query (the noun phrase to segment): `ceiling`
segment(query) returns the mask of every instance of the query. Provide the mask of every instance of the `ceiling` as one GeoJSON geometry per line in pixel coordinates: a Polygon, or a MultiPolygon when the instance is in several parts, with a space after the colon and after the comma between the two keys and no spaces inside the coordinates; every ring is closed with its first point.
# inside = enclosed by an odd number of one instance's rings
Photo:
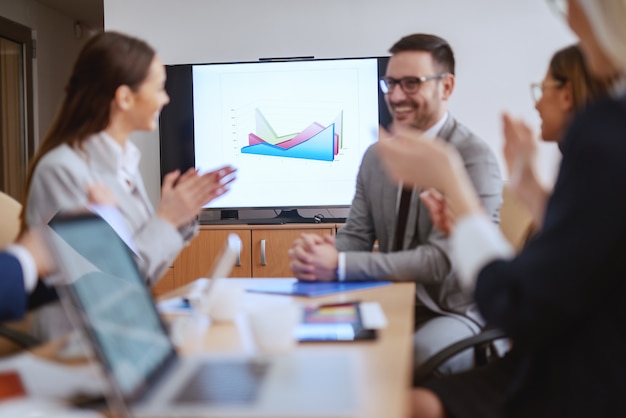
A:
{"type": "Polygon", "coordinates": [[[80,22],[90,28],[95,29],[104,29],[104,21],[103,0],[37,0],[38,2],[56,10],[69,17],[80,22]]]}

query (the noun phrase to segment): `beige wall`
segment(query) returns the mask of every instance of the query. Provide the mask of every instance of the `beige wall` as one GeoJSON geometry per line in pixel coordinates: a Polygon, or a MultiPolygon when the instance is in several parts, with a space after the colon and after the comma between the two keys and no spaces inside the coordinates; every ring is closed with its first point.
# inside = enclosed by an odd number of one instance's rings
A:
{"type": "MultiPolygon", "coordinates": [[[[389,46],[402,35],[419,31],[439,34],[450,41],[457,55],[457,86],[451,104],[452,113],[488,142],[502,161],[499,113],[505,109],[525,118],[538,127],[539,120],[530,100],[528,84],[543,77],[550,55],[558,48],[575,40],[565,23],[550,11],[544,0],[437,0],[356,0],[308,2],[293,0],[236,0],[228,1],[184,0],[180,1],[166,0],[104,0],[105,27],[130,33],[142,37],[155,46],[166,63],[230,61],[249,61],[264,56],[314,55],[320,57],[360,56],[385,54],[389,46]]],[[[0,15],[34,29],[38,44],[38,56],[35,62],[35,131],[36,143],[45,134],[55,116],[72,63],[83,41],[73,38],[73,20],[33,0],[0,0],[0,15]]],[[[133,137],[143,151],[142,172],[151,198],[156,204],[159,193],[159,164],[158,133],[147,133],[133,137]]],[[[559,154],[553,146],[542,146],[540,169],[544,178],[551,179],[559,154]]]]}
{"type": "MultiPolygon", "coordinates": [[[[451,43],[457,58],[457,84],[450,105],[452,114],[489,143],[503,164],[500,115],[503,110],[511,111],[514,115],[523,117],[538,128],[539,120],[530,97],[529,83],[542,80],[552,52],[575,40],[562,18],[551,11],[545,0],[345,0],[338,1],[266,0],[178,0],[104,0],[105,28],[127,32],[145,39],[156,48],[166,64],[231,61],[252,61],[262,57],[313,55],[318,58],[350,56],[372,56],[386,54],[391,44],[404,35],[416,32],[433,33],[444,37],[451,43]]],[[[158,133],[144,136],[139,142],[145,157],[143,173],[147,188],[153,197],[158,196],[159,176],[158,133]]],[[[541,173],[547,180],[553,176],[559,153],[554,146],[541,146],[541,173]]]]}
{"type": "Polygon", "coordinates": [[[33,29],[37,45],[37,55],[33,64],[34,82],[35,141],[37,145],[52,123],[63,96],[64,88],[70,73],[73,62],[83,41],[74,37],[72,19],[56,11],[33,0],[0,0],[0,16],[33,29]]]}

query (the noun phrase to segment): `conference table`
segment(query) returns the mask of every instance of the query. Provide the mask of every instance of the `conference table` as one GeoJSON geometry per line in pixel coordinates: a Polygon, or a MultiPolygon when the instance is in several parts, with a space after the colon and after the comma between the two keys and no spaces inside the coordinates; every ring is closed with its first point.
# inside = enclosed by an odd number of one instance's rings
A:
{"type": "MultiPolygon", "coordinates": [[[[353,361],[359,404],[359,418],[406,418],[410,416],[409,401],[413,353],[412,349],[413,321],[413,308],[415,297],[415,285],[411,283],[393,283],[389,285],[312,298],[244,292],[241,311],[234,322],[213,322],[204,319],[200,337],[180,344],[178,350],[183,355],[201,352],[255,355],[259,353],[247,323],[246,307],[282,303],[295,303],[305,305],[314,305],[355,301],[379,303],[387,320],[387,326],[378,330],[378,338],[372,341],[356,342],[302,343],[296,345],[292,350],[341,351],[353,361]]],[[[187,296],[192,288],[206,285],[207,279],[199,279],[194,282],[172,291],[158,298],[159,301],[187,296]]],[[[57,351],[65,343],[61,339],[33,350],[33,354],[49,359],[55,359],[57,351]]],[[[278,279],[235,279],[227,279],[229,283],[238,284],[244,287],[252,282],[255,286],[266,283],[270,285],[278,279]]],[[[173,325],[178,317],[184,317],[184,313],[164,313],[165,320],[173,325]]],[[[105,413],[107,418],[115,418],[111,413],[105,413]]]]}
{"type": "MultiPolygon", "coordinates": [[[[335,350],[345,352],[355,359],[359,396],[359,416],[365,418],[405,418],[409,416],[409,398],[411,383],[412,360],[413,308],[415,297],[415,285],[411,283],[392,283],[391,285],[312,298],[264,294],[246,292],[244,296],[244,306],[275,303],[319,304],[344,302],[358,300],[364,302],[379,302],[387,320],[387,326],[378,331],[378,338],[373,341],[337,343],[339,342],[298,344],[294,350],[335,350]]],[[[215,353],[239,353],[254,354],[256,348],[245,322],[245,318],[239,318],[233,323],[214,323],[207,327],[199,343],[179,347],[182,354],[199,351],[215,353]]],[[[192,283],[161,296],[160,300],[186,295],[192,287],[199,283],[192,283]]],[[[244,285],[251,282],[256,285],[284,279],[258,279],[227,279],[233,283],[244,285]]]]}

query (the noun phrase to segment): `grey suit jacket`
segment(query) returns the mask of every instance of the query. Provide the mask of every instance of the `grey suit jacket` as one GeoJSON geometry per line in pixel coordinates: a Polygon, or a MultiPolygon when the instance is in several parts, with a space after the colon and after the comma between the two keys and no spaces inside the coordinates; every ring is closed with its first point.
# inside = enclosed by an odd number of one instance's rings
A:
{"type": "MultiPolygon", "coordinates": [[[[419,190],[413,193],[406,230],[404,251],[391,252],[394,240],[399,185],[388,178],[379,159],[376,144],[372,144],[365,154],[358,173],[356,191],[345,226],[338,231],[336,242],[337,250],[345,252],[346,268],[346,280],[375,279],[411,280],[422,284],[435,303],[442,309],[467,315],[473,307],[471,297],[461,291],[448,255],[449,248],[448,239],[433,226],[428,210],[419,200],[419,190]],[[379,244],[379,252],[373,254],[372,250],[376,239],[379,244]]],[[[499,222],[499,211],[502,201],[502,179],[495,156],[488,145],[450,115],[438,135],[456,147],[462,156],[467,170],[484,206],[485,210],[495,222],[499,222]]]]}
{"type": "Polygon", "coordinates": [[[102,149],[96,149],[91,141],[95,136],[84,142],[81,150],[74,149],[67,145],[62,145],[47,153],[40,161],[35,170],[28,198],[26,218],[29,224],[34,224],[42,221],[47,222],[61,209],[73,209],[87,204],[87,185],[96,182],[106,185],[115,195],[119,208],[133,237],[136,246],[141,257],[136,259],[140,270],[149,284],[153,284],[161,278],[185,244],[194,234],[197,228],[194,224],[177,230],[169,223],[154,215],[152,206],[145,190],[141,177],[138,172],[133,180],[137,187],[138,196],[133,196],[120,182],[117,176],[116,158],[113,154],[103,155],[102,149]],[[139,207],[137,198],[143,207],[139,207]]]}

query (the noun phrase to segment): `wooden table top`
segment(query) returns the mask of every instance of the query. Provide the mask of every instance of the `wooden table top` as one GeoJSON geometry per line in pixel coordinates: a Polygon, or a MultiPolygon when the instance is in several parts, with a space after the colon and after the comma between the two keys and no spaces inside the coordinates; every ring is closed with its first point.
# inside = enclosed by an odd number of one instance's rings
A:
{"type": "MultiPolygon", "coordinates": [[[[381,306],[387,319],[388,325],[378,331],[378,338],[374,341],[343,343],[328,343],[298,344],[294,350],[333,350],[345,352],[355,360],[359,395],[359,417],[368,418],[405,418],[409,416],[409,397],[411,389],[413,318],[413,310],[415,287],[413,283],[394,283],[390,285],[314,298],[297,297],[252,293],[245,293],[244,301],[245,307],[281,303],[316,304],[344,302],[356,300],[378,302],[381,306]]],[[[184,355],[195,352],[220,353],[240,353],[253,355],[257,350],[248,328],[245,315],[241,314],[234,323],[214,323],[207,326],[200,342],[180,347],[179,351],[184,355]]],[[[45,345],[32,352],[52,360],[64,341],[60,340],[45,345]]],[[[178,296],[186,295],[191,287],[207,279],[200,280],[163,295],[160,300],[178,296]]],[[[242,285],[252,282],[256,284],[279,279],[227,279],[242,285]]],[[[174,319],[168,316],[168,320],[174,319]]]]}
{"type": "MultiPolygon", "coordinates": [[[[393,283],[392,285],[313,298],[272,295],[246,292],[244,302],[246,306],[274,303],[322,304],[357,300],[379,302],[389,323],[384,329],[379,330],[377,340],[351,343],[330,343],[298,344],[296,350],[338,350],[351,353],[356,359],[358,366],[358,381],[362,383],[361,403],[362,417],[381,418],[405,418],[409,416],[409,397],[411,386],[413,331],[413,308],[415,296],[415,285],[411,283],[393,283]]],[[[237,323],[215,323],[208,327],[200,348],[196,342],[196,347],[182,347],[181,352],[190,353],[195,351],[241,353],[253,354],[256,349],[245,320],[238,317],[237,323]]],[[[285,279],[227,279],[244,286],[248,283],[262,283],[285,279]]],[[[185,295],[194,283],[164,295],[161,299],[185,295]]]]}

